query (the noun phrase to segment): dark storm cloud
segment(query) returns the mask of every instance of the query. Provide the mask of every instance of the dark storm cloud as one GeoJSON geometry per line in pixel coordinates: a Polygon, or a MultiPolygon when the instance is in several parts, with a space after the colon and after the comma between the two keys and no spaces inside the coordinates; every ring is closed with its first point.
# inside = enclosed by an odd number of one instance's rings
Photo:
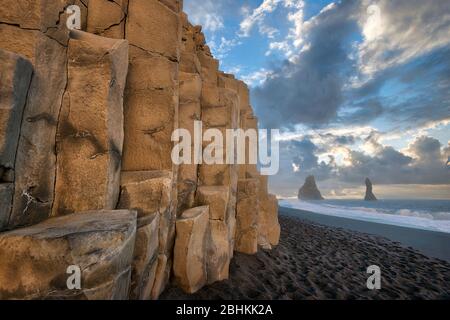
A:
{"type": "Polygon", "coordinates": [[[358,151],[351,151],[349,156],[350,166],[338,166],[332,156],[329,162],[319,162],[318,153],[321,149],[308,139],[291,143],[289,148],[292,153],[292,162],[301,169],[297,174],[299,181],[312,173],[319,180],[337,179],[342,182],[360,184],[366,177],[370,177],[376,184],[447,184],[450,180],[450,171],[446,165],[450,147],[444,148],[437,139],[423,136],[415,139],[408,149],[406,154],[396,150],[389,146],[384,146],[378,143],[376,135],[367,138],[372,143],[376,153],[371,155],[358,151]]]}
{"type": "Polygon", "coordinates": [[[304,139],[300,141],[291,141],[288,147],[290,153],[294,155],[293,162],[303,170],[310,170],[317,167],[318,163],[318,158],[315,154],[318,149],[316,145],[312,143],[309,139],[304,139]]]}
{"type": "Polygon", "coordinates": [[[355,103],[351,104],[347,109],[350,111],[341,113],[336,120],[337,123],[348,124],[354,124],[356,123],[361,125],[369,123],[383,114],[384,109],[381,103],[378,98],[371,98],[373,99],[364,100],[363,102],[355,103]]]}
{"type": "Polygon", "coordinates": [[[450,47],[442,47],[409,63],[382,71],[373,79],[361,87],[349,93],[350,100],[356,100],[360,102],[349,106],[354,107],[353,111],[340,118],[337,122],[348,123],[365,123],[382,115],[390,122],[405,129],[413,129],[423,126],[432,121],[437,121],[450,118],[450,47]],[[377,95],[381,93],[383,86],[388,86],[401,85],[401,90],[393,92],[392,96],[381,98],[377,95]]]}
{"type": "Polygon", "coordinates": [[[356,142],[356,138],[353,136],[348,135],[344,136],[335,136],[329,135],[327,136],[332,136],[333,139],[335,144],[342,145],[352,145],[356,142]]]}
{"type": "Polygon", "coordinates": [[[284,62],[262,86],[254,90],[253,97],[256,111],[264,126],[292,128],[296,123],[317,127],[330,123],[343,124],[365,124],[381,117],[386,121],[411,128],[421,126],[431,121],[437,121],[448,118],[450,113],[450,56],[448,32],[450,28],[450,6],[447,0],[417,1],[404,0],[392,1],[380,0],[374,2],[381,6],[383,17],[390,26],[384,30],[386,37],[359,49],[361,61],[350,57],[355,55],[353,42],[361,32],[359,23],[366,10],[361,1],[343,1],[309,21],[305,33],[305,43],[309,43],[309,49],[299,54],[297,62],[284,62]],[[351,78],[362,76],[358,63],[375,68],[368,80],[358,87],[349,86],[351,78]],[[406,89],[402,92],[398,92],[383,94],[382,89],[394,82],[402,84],[406,89]]]}
{"type": "Polygon", "coordinates": [[[346,1],[335,9],[332,9],[321,14],[314,23],[309,32],[307,41],[311,44],[309,49],[301,54],[297,63],[285,62],[282,67],[275,71],[275,77],[267,80],[263,86],[254,90],[253,96],[257,111],[264,125],[272,127],[281,126],[287,127],[300,123],[319,125],[334,119],[343,100],[342,90],[345,83],[345,78],[343,74],[350,65],[349,50],[349,40],[351,36],[357,29],[356,21],[350,18],[357,1],[346,1]]]}

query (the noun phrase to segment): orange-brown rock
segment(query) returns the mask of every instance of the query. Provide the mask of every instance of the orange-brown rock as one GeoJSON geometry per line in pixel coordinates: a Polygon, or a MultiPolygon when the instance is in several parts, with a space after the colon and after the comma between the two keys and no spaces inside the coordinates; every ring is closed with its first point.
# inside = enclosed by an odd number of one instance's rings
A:
{"type": "Polygon", "coordinates": [[[119,300],[128,298],[131,266],[135,241],[136,227],[136,212],[126,211],[99,211],[79,213],[51,219],[37,225],[0,234],[0,293],[0,299],[110,299],[119,300]],[[78,267],[81,272],[81,289],[69,289],[67,283],[69,276],[67,269],[72,266],[78,267]]]}
{"type": "Polygon", "coordinates": [[[249,254],[254,254],[257,252],[258,242],[258,225],[259,203],[258,199],[259,187],[259,179],[246,179],[238,181],[237,207],[236,218],[237,220],[236,231],[235,250],[242,253],[249,254]]]}
{"type": "Polygon", "coordinates": [[[9,222],[8,228],[29,225],[39,222],[49,217],[53,200],[55,179],[55,140],[57,123],[66,81],[66,45],[68,38],[68,33],[60,33],[62,43],[54,40],[38,30],[55,25],[58,20],[57,13],[65,10],[63,1],[52,3],[47,6],[30,1],[25,2],[33,8],[30,18],[25,16],[15,0],[2,1],[0,20],[11,24],[0,24],[0,48],[22,55],[33,64],[33,74],[24,111],[16,159],[15,174],[15,187],[14,204],[9,222]],[[37,30],[23,29],[16,25],[32,28],[37,28],[37,30]]]}
{"type": "Polygon", "coordinates": [[[210,227],[207,233],[206,257],[207,275],[208,283],[212,283],[228,279],[230,259],[230,237],[227,222],[227,212],[230,200],[230,190],[229,186],[203,186],[198,188],[196,202],[199,205],[205,205],[209,206],[209,223],[210,227]]]}
{"type": "Polygon", "coordinates": [[[151,297],[151,292],[155,281],[156,273],[157,261],[159,242],[159,225],[160,217],[157,213],[153,215],[138,218],[137,225],[136,239],[131,272],[130,295],[130,299],[139,300],[149,300],[151,297]]]}
{"type": "MultiPolygon", "coordinates": [[[[232,75],[220,72],[218,61],[213,56],[200,26],[193,26],[182,10],[182,0],[58,0],[54,1],[4,0],[0,9],[0,54],[5,50],[29,60],[34,72],[27,92],[14,89],[18,101],[23,99],[23,116],[21,121],[0,120],[0,147],[4,148],[5,142],[18,151],[15,163],[0,153],[0,229],[26,228],[0,234],[0,257],[13,256],[6,264],[0,264],[0,294],[9,298],[142,299],[158,299],[173,275],[184,291],[195,292],[204,285],[229,278],[230,261],[235,250],[250,254],[256,253],[259,245],[267,249],[277,244],[279,239],[276,198],[268,194],[267,178],[259,175],[256,164],[250,164],[247,150],[247,164],[236,165],[226,161],[224,152],[223,164],[209,162],[174,165],[171,158],[174,143],[171,139],[174,129],[183,128],[194,137],[194,121],[203,121],[204,129],[212,129],[225,135],[227,129],[257,129],[258,123],[250,104],[248,87],[232,75]],[[73,261],[80,262],[85,270],[91,270],[85,287],[77,291],[67,291],[63,286],[64,271],[61,266],[73,261]],[[70,4],[79,5],[81,12],[81,31],[69,32],[66,27],[67,14],[64,9],[70,4]],[[133,210],[133,236],[127,223],[119,218],[117,211],[87,212],[81,217],[76,211],[101,208],[133,210]],[[68,214],[64,217],[48,220],[53,208],[53,215],[68,214]],[[12,271],[16,272],[15,283],[6,278],[12,271]],[[27,268],[17,268],[18,260],[25,261],[27,268]],[[16,122],[15,130],[5,129],[12,122],[16,122]],[[197,206],[207,206],[208,212],[203,209],[190,209],[197,206]],[[124,54],[128,40],[128,59],[124,54]]],[[[11,96],[11,86],[3,86],[6,67],[3,63],[0,67],[2,80],[0,107],[6,102],[3,96],[11,96]]],[[[204,141],[196,152],[214,153],[209,143],[204,141]]],[[[8,117],[20,109],[8,101],[6,110],[8,117]]]]}
{"type": "Polygon", "coordinates": [[[80,31],[72,31],[68,52],[68,82],[59,119],[57,139],[57,168],[55,197],[52,215],[56,216],[80,211],[91,210],[114,209],[117,203],[120,187],[120,174],[123,139],[123,94],[128,66],[128,43],[124,40],[116,40],[100,37],[80,31]],[[85,96],[88,89],[89,95],[85,96]]]}
{"type": "Polygon", "coordinates": [[[203,287],[207,282],[206,256],[207,236],[207,232],[209,228],[209,206],[204,206],[195,208],[185,211],[177,221],[176,226],[177,235],[174,250],[174,263],[173,267],[175,280],[180,287],[188,293],[194,293],[203,287]]]}
{"type": "Polygon", "coordinates": [[[87,32],[93,33],[104,37],[120,39],[124,38],[125,28],[125,20],[126,20],[128,4],[129,0],[117,0],[113,1],[103,0],[97,0],[93,1],[89,1],[87,9],[88,13],[87,18],[87,32]]]}
{"type": "Polygon", "coordinates": [[[278,201],[275,195],[266,195],[259,200],[259,209],[260,209],[257,220],[258,226],[258,244],[265,249],[269,249],[270,250],[273,246],[277,246],[279,244],[280,236],[280,225],[278,221],[278,201]]]}
{"type": "Polygon", "coordinates": [[[14,189],[14,185],[11,183],[1,183],[0,186],[0,231],[1,231],[6,228],[10,215],[12,204],[12,200],[14,189]]]}
{"type": "Polygon", "coordinates": [[[14,53],[0,49],[0,144],[0,171],[0,182],[14,182],[13,180],[9,181],[7,171],[14,170],[16,154],[23,112],[33,70],[30,62],[23,57],[14,53]]]}

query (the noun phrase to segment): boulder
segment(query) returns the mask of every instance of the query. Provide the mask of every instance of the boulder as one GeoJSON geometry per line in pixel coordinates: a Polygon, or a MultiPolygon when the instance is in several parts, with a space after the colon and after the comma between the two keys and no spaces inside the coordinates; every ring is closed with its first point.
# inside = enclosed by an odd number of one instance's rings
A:
{"type": "Polygon", "coordinates": [[[207,232],[209,225],[209,210],[208,206],[204,206],[195,208],[185,211],[176,223],[176,238],[174,250],[174,259],[173,270],[176,283],[187,293],[195,293],[206,284],[207,279],[206,260],[205,250],[207,243],[207,232]]]}
{"type": "Polygon", "coordinates": [[[373,186],[371,180],[368,178],[366,178],[365,182],[366,186],[366,190],[365,201],[377,201],[377,199],[373,192],[373,186]]]}
{"type": "Polygon", "coordinates": [[[128,299],[131,266],[136,234],[136,212],[122,210],[120,211],[95,211],[79,213],[51,219],[37,225],[0,234],[0,294],[0,299],[95,299],[99,300],[112,299],[128,299]],[[67,283],[70,276],[67,269],[72,266],[77,267],[81,270],[81,289],[68,289],[67,283]]]}
{"type": "Polygon", "coordinates": [[[57,141],[57,168],[55,197],[52,215],[56,216],[80,211],[91,210],[114,209],[117,203],[120,187],[120,176],[123,139],[123,96],[128,66],[128,43],[124,40],[116,40],[104,38],[80,31],[72,31],[68,52],[68,82],[59,119],[57,141]]]}
{"type": "Polygon", "coordinates": [[[321,194],[317,187],[314,176],[310,176],[306,179],[305,183],[302,188],[300,188],[298,196],[299,199],[308,201],[309,200],[324,200],[324,199],[321,194]]]}

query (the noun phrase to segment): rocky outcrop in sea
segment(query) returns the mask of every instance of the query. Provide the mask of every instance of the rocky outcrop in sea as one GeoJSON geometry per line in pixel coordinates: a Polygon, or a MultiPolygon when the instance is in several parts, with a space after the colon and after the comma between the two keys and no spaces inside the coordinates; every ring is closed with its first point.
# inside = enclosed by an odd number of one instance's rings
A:
{"type": "Polygon", "coordinates": [[[365,201],[377,201],[377,199],[373,192],[373,185],[370,179],[368,178],[366,178],[365,182],[366,186],[366,190],[365,201]]]}
{"type": "Polygon", "coordinates": [[[298,194],[298,198],[301,200],[324,200],[316,184],[315,178],[314,176],[311,176],[307,177],[305,182],[303,186],[300,189],[298,194]]]}

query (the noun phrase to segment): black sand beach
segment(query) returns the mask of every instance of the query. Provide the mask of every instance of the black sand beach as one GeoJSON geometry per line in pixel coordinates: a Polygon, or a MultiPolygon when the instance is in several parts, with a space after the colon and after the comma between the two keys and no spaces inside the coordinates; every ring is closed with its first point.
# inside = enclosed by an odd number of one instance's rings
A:
{"type": "Polygon", "coordinates": [[[427,256],[444,260],[450,263],[450,233],[439,232],[415,229],[392,225],[383,224],[331,216],[293,209],[287,208],[280,208],[280,214],[288,216],[297,217],[303,220],[323,225],[334,228],[342,228],[353,231],[381,236],[393,241],[398,242],[407,247],[411,247],[427,256]]]}
{"type": "MultiPolygon", "coordinates": [[[[229,300],[244,299],[283,299],[287,300],[310,299],[450,299],[450,263],[434,258],[430,258],[413,249],[379,236],[353,231],[349,228],[342,228],[326,226],[309,220],[292,217],[293,212],[280,207],[280,221],[282,229],[280,245],[274,251],[261,251],[255,256],[236,254],[230,269],[230,280],[217,283],[205,288],[193,295],[186,295],[179,289],[172,286],[163,294],[162,299],[225,299],[229,300]],[[372,265],[380,266],[382,273],[382,289],[377,291],[368,290],[366,284],[368,276],[366,269],[372,265]]],[[[389,231],[401,236],[409,231],[393,229],[389,231]]],[[[437,233],[435,240],[426,241],[443,241],[437,233]]],[[[448,239],[442,246],[449,245],[448,239]]],[[[343,227],[346,221],[341,221],[343,227]]]]}

